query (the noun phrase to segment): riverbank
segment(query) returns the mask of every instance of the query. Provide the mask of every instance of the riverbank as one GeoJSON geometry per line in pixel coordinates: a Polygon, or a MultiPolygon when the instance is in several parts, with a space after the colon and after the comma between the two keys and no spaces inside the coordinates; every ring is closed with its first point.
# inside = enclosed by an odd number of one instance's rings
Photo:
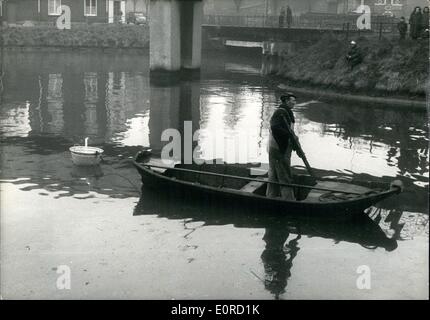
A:
{"type": "Polygon", "coordinates": [[[289,86],[282,83],[276,86],[282,90],[292,91],[298,94],[302,94],[316,99],[317,100],[322,99],[327,102],[332,101],[337,101],[354,102],[355,104],[374,107],[374,106],[400,108],[414,109],[416,111],[425,111],[429,101],[423,100],[415,100],[398,97],[393,98],[387,97],[381,97],[369,96],[362,94],[357,94],[341,93],[330,90],[324,89],[289,86]]]}
{"type": "Polygon", "coordinates": [[[304,47],[282,54],[279,69],[275,74],[285,80],[285,86],[302,86],[315,88],[324,91],[328,89],[344,94],[361,94],[385,99],[395,97],[401,99],[413,99],[421,102],[425,100],[426,89],[429,83],[428,78],[428,41],[415,41],[407,40],[400,42],[396,39],[373,39],[362,37],[356,40],[360,47],[364,57],[362,62],[351,71],[345,60],[345,56],[348,50],[348,45],[344,39],[340,39],[332,35],[327,35],[312,46],[304,47]]]}
{"type": "Polygon", "coordinates": [[[74,26],[69,30],[60,30],[54,27],[50,26],[18,27],[11,27],[3,30],[3,45],[6,47],[48,47],[83,48],[149,48],[149,26],[131,25],[105,24],[95,24],[93,25],[78,25],[74,26]]]}

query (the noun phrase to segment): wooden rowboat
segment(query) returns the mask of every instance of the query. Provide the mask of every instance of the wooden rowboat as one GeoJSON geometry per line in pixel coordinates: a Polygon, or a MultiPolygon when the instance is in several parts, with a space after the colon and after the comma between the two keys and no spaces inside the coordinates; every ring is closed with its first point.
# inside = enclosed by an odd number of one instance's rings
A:
{"type": "Polygon", "coordinates": [[[294,174],[294,183],[287,185],[293,188],[296,200],[286,200],[279,198],[270,198],[265,196],[268,182],[267,173],[255,177],[255,168],[240,164],[206,164],[179,164],[167,166],[160,161],[149,160],[139,152],[133,163],[142,177],[142,181],[145,186],[158,189],[162,192],[182,192],[187,196],[197,195],[201,197],[216,197],[225,201],[233,201],[264,208],[272,208],[290,213],[328,213],[332,214],[361,213],[368,207],[402,191],[402,183],[396,180],[390,184],[379,182],[355,181],[346,181],[345,179],[325,178],[316,181],[311,177],[304,174],[294,174]]]}

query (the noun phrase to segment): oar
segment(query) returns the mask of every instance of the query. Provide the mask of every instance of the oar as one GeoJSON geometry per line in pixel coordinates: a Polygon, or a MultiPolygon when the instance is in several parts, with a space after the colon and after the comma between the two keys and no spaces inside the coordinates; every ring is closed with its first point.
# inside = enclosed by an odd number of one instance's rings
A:
{"type": "Polygon", "coordinates": [[[216,176],[227,178],[231,178],[239,180],[252,181],[264,183],[269,183],[278,185],[282,186],[295,187],[331,192],[347,194],[362,195],[366,194],[355,192],[338,190],[320,187],[316,187],[310,186],[291,183],[282,183],[268,180],[264,180],[245,177],[231,175],[202,171],[195,170],[182,168],[169,167],[167,166],[153,165],[146,163],[138,163],[138,165],[153,168],[167,169],[175,171],[187,172],[192,173],[216,176]]]}
{"type": "Polygon", "coordinates": [[[305,154],[299,142],[297,137],[292,130],[289,124],[287,123],[289,123],[285,117],[286,115],[290,121],[291,124],[292,122],[287,112],[283,117],[284,117],[284,121],[286,122],[286,126],[295,147],[296,151],[298,155],[303,161],[311,177],[312,177],[316,180],[318,179],[317,178],[307,159],[305,154]]]}

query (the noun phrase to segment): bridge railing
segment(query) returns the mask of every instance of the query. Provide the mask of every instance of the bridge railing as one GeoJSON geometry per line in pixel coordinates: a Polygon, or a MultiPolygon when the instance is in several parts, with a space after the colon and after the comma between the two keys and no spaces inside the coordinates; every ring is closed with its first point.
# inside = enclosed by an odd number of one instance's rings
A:
{"type": "MultiPolygon", "coordinates": [[[[279,16],[245,15],[240,16],[212,15],[205,15],[202,23],[208,25],[223,26],[246,27],[288,28],[286,27],[308,29],[327,30],[358,31],[357,22],[358,15],[353,14],[345,15],[328,15],[306,14],[299,16],[293,16],[290,24],[288,26],[286,18],[281,26],[279,16]]],[[[379,16],[374,16],[371,20],[371,31],[381,33],[397,33],[397,19],[391,17],[379,16]]]]}

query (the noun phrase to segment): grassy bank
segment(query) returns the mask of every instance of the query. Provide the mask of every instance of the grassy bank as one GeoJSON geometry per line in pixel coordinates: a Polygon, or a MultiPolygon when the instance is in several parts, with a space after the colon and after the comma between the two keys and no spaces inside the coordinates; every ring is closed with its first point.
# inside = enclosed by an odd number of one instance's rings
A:
{"type": "Polygon", "coordinates": [[[378,96],[404,96],[424,98],[429,83],[428,76],[429,42],[422,40],[421,42],[409,40],[401,42],[397,39],[381,39],[361,38],[355,39],[361,48],[364,55],[363,61],[351,71],[345,60],[345,56],[348,50],[348,42],[331,35],[327,35],[311,46],[300,48],[293,52],[283,54],[279,70],[277,74],[282,77],[291,81],[291,85],[300,84],[322,88],[327,88],[352,93],[363,93],[378,96]]]}
{"type": "Polygon", "coordinates": [[[16,46],[25,47],[41,47],[45,46],[66,47],[91,47],[114,48],[145,48],[149,46],[149,30],[147,26],[125,25],[102,24],[98,25],[90,25],[74,26],[69,30],[59,30],[53,26],[23,27],[11,27],[3,30],[3,42],[6,47],[12,47],[16,46]]]}

